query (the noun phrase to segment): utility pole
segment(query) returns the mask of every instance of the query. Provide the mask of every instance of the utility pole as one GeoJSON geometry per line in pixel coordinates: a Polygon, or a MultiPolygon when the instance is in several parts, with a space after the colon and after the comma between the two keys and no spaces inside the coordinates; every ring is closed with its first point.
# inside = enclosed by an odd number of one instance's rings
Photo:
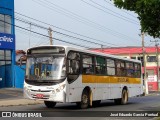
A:
{"type": "Polygon", "coordinates": [[[144,82],[145,90],[145,94],[148,94],[148,85],[146,73],[146,63],[145,52],[146,54],[144,43],[144,32],[141,33],[142,39],[142,46],[143,60],[144,74],[144,82]]]}
{"type": "Polygon", "coordinates": [[[103,45],[101,45],[101,51],[103,54],[103,45]]]}
{"type": "Polygon", "coordinates": [[[156,52],[156,57],[157,71],[157,80],[158,86],[157,84],[158,90],[160,90],[160,86],[159,75],[159,57],[158,59],[159,55],[159,51],[158,46],[160,44],[156,43],[159,41],[157,40],[153,40],[155,41],[149,41],[151,42],[155,42],[156,52]]]}
{"type": "Polygon", "coordinates": [[[53,44],[52,31],[53,31],[49,26],[48,31],[50,43],[50,45],[54,45],[53,44]]]}

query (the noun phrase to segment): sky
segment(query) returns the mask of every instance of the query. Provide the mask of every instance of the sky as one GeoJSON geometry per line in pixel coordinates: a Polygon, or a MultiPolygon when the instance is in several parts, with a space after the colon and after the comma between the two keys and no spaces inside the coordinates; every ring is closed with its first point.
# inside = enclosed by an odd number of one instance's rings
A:
{"type": "MultiPolygon", "coordinates": [[[[54,38],[53,43],[55,45],[64,45],[77,47],[92,48],[99,47],[97,48],[104,47],[102,48],[109,47],[136,46],[141,46],[140,25],[138,18],[137,20],[137,15],[133,12],[124,10],[117,8],[113,5],[112,1],[108,0],[15,0],[15,25],[20,27],[15,27],[16,35],[16,49],[26,50],[30,47],[41,45],[50,45],[49,41],[48,34],[48,30],[49,26],[53,31],[51,36],[54,38]]],[[[152,46],[155,44],[150,42],[153,38],[145,34],[145,46],[152,46]]]]}

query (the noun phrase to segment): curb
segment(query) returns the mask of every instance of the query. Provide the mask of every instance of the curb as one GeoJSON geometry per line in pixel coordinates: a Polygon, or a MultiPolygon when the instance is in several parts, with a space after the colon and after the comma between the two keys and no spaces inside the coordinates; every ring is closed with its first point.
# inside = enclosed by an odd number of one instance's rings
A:
{"type": "Polygon", "coordinates": [[[0,101],[0,107],[5,107],[12,106],[16,106],[29,105],[42,104],[43,102],[44,101],[39,101],[24,99],[17,99],[15,100],[6,100],[0,101]]]}
{"type": "Polygon", "coordinates": [[[160,94],[158,93],[151,93],[149,94],[144,95],[146,96],[159,96],[160,94]]]}

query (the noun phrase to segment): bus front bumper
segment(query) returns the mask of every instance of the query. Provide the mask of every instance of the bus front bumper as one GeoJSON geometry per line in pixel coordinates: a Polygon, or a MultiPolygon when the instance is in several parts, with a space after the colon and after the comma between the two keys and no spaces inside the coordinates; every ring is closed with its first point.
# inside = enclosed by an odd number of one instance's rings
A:
{"type": "Polygon", "coordinates": [[[53,91],[49,90],[44,90],[36,89],[38,90],[33,89],[35,90],[25,88],[24,91],[24,98],[29,99],[35,100],[48,101],[61,102],[65,103],[63,102],[66,102],[66,94],[63,90],[53,93],[53,91]]]}

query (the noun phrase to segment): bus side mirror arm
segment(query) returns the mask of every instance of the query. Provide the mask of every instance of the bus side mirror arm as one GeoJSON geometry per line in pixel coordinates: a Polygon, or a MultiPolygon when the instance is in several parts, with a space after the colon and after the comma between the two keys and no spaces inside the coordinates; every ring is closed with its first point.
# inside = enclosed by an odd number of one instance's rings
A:
{"type": "Polygon", "coordinates": [[[20,64],[19,65],[22,70],[24,70],[26,69],[22,67],[23,57],[22,55],[20,58],[20,64]]]}
{"type": "Polygon", "coordinates": [[[21,56],[20,59],[20,69],[22,66],[23,56],[21,56]]]}

